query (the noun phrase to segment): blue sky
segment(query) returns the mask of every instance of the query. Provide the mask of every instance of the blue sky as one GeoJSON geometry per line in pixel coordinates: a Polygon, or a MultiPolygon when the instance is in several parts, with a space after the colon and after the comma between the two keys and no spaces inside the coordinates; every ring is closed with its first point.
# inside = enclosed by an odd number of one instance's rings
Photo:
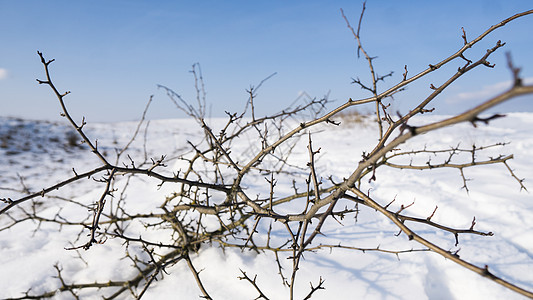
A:
{"type": "MultiPolygon", "coordinates": [[[[161,84],[170,87],[190,101],[195,101],[193,78],[189,72],[193,63],[201,63],[211,113],[213,117],[224,116],[224,111],[241,112],[247,99],[246,89],[273,73],[278,72],[262,86],[256,99],[257,115],[265,115],[282,109],[303,91],[318,98],[328,93],[338,106],[350,97],[354,99],[368,97],[367,93],[351,83],[351,78],[369,79],[366,61],[357,58],[355,42],[339,12],[342,7],[355,27],[362,7],[362,1],[55,1],[0,1],[0,115],[59,121],[59,106],[48,87],[37,85],[35,79],[45,77],[36,50],[42,51],[47,59],[57,59],[51,66],[53,79],[60,90],[73,92],[65,100],[75,118],[85,116],[88,121],[134,120],[139,118],[150,95],[155,95],[149,119],[183,117],[157,86],[161,84]]],[[[361,33],[366,50],[373,56],[378,56],[374,63],[379,74],[395,72],[381,87],[385,88],[401,80],[404,65],[414,74],[455,52],[462,45],[461,26],[465,29],[470,40],[494,24],[516,13],[533,8],[532,1],[375,1],[369,0],[361,33]]],[[[466,110],[505,86],[510,77],[505,61],[505,52],[510,51],[516,64],[523,68],[522,75],[527,78],[533,77],[533,59],[531,55],[533,16],[527,16],[496,31],[477,47],[466,53],[470,59],[478,58],[499,39],[508,43],[489,60],[497,65],[495,69],[480,68],[456,83],[436,101],[437,112],[447,114],[466,110]]],[[[431,92],[428,87],[431,82],[437,85],[451,75],[462,62],[458,62],[397,96],[392,109],[402,112],[431,92]]],[[[499,107],[499,111],[533,111],[532,96],[499,107]]]]}

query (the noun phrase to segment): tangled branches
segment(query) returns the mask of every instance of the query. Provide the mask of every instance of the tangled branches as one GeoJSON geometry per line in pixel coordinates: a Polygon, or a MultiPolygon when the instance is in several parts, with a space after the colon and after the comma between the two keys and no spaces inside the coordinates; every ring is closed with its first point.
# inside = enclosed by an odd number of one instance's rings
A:
{"type": "MultiPolygon", "coordinates": [[[[470,227],[457,228],[433,220],[437,207],[425,218],[409,214],[412,204],[396,206],[393,201],[372,195],[367,191],[369,183],[379,180],[375,172],[384,168],[428,170],[451,168],[459,170],[465,189],[469,191],[464,169],[493,164],[503,164],[522,189],[527,189],[509,166],[510,154],[478,160],[478,153],[487,149],[506,145],[502,143],[466,148],[459,145],[448,148],[401,150],[402,145],[417,136],[460,123],[488,123],[502,115],[480,117],[487,109],[518,96],[533,93],[533,86],[522,84],[518,70],[508,58],[515,85],[478,106],[447,119],[418,126],[411,125],[413,116],[433,111],[427,108],[443,90],[475,68],[494,67],[487,59],[506,44],[499,41],[480,58],[466,59],[466,52],[491,32],[517,18],[533,13],[529,11],[515,15],[499,23],[469,42],[463,29],[464,44],[456,53],[410,77],[406,65],[402,80],[386,91],[379,92],[379,83],[392,75],[378,76],[374,69],[373,58],[365,51],[359,34],[364,8],[356,30],[342,14],[358,45],[358,50],[368,62],[371,84],[366,86],[359,78],[353,81],[372,95],[368,99],[350,100],[331,110],[327,110],[328,98],[303,98],[274,115],[259,118],[254,106],[257,90],[264,82],[248,90],[248,100],[242,113],[227,113],[226,122],[214,125],[205,118],[205,93],[201,71],[198,65],[193,66],[197,99],[196,108],[170,88],[160,86],[177,107],[195,119],[201,131],[200,141],[187,141],[188,151],[174,158],[176,165],[169,168],[170,158],[164,154],[151,159],[145,153],[143,161],[136,163],[132,156],[123,157],[144,121],[144,114],[130,142],[116,153],[116,159],[113,163],[86,131],[84,118],[79,124],[72,118],[64,101],[70,92],[60,93],[51,77],[50,66],[54,60],[46,60],[42,53],[38,52],[47,77],[37,82],[49,87],[58,99],[64,116],[90,151],[99,159],[99,165],[88,171],[73,176],[51,186],[16,199],[3,198],[0,216],[11,220],[2,230],[27,220],[80,228],[81,232],[69,251],[89,250],[113,240],[120,241],[126,250],[123,258],[131,263],[132,271],[122,274],[123,278],[92,282],[71,282],[59,265],[55,266],[59,287],[36,295],[29,289],[22,298],[47,298],[63,292],[77,298],[88,290],[100,289],[108,300],[128,294],[140,299],[156,281],[166,277],[169,269],[181,263],[187,266],[204,298],[212,299],[210,292],[192,258],[206,247],[217,245],[223,249],[235,248],[262,253],[272,253],[282,285],[287,286],[290,299],[297,298],[297,277],[306,254],[317,250],[338,248],[367,252],[372,251],[396,255],[426,251],[433,252],[525,296],[533,297],[533,293],[503,279],[490,271],[488,266],[477,266],[425,237],[415,225],[453,234],[457,247],[460,235],[492,236],[492,232],[477,230],[475,216],[470,227]],[[332,174],[321,176],[316,163],[322,149],[314,144],[313,135],[317,130],[327,130],[340,124],[334,120],[349,107],[375,102],[377,137],[368,142],[369,149],[347,174],[332,174]],[[322,242],[323,230],[328,222],[342,223],[347,216],[358,217],[361,207],[366,207],[388,219],[410,240],[418,242],[423,248],[387,249],[380,247],[360,247],[322,242]],[[79,200],[67,200],[91,212],[89,217],[80,221],[60,211],[52,217],[41,215],[36,198],[52,199],[52,192],[90,177],[102,185],[100,196],[91,205],[79,200]],[[384,100],[404,90],[406,86],[456,60],[465,61],[441,86],[431,85],[431,93],[403,116],[390,111],[384,100]],[[157,188],[171,186],[172,191],[166,197],[141,199],[147,203],[141,211],[131,208],[126,200],[129,184],[141,177],[158,181],[157,188]],[[443,157],[443,162],[413,162],[411,158],[427,154],[443,157]],[[292,156],[303,144],[307,145],[307,161],[302,162],[292,156]],[[279,178],[292,178],[292,186],[279,187],[279,178]],[[245,148],[237,142],[242,137],[252,142],[245,148]],[[28,202],[32,203],[30,210],[24,209],[28,202]]],[[[239,279],[249,283],[259,295],[256,299],[269,299],[269,291],[261,288],[261,281],[242,270],[239,279]]],[[[303,298],[308,299],[325,287],[325,280],[319,275],[303,298]]],[[[40,205],[46,205],[47,200],[39,200],[40,205]]]]}

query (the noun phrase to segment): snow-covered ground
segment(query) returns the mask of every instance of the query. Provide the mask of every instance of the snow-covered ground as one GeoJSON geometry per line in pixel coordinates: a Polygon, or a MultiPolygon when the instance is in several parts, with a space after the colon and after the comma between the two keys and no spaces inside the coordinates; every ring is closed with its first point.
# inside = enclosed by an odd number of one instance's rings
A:
{"type": "MultiPolygon", "coordinates": [[[[533,290],[533,198],[530,192],[524,191],[502,163],[465,169],[469,193],[462,189],[463,181],[457,169],[447,169],[423,171],[379,168],[376,175],[377,180],[365,187],[383,206],[395,198],[394,205],[415,203],[403,213],[424,218],[428,217],[438,204],[438,209],[432,220],[452,227],[469,228],[474,216],[477,230],[494,232],[494,236],[461,235],[457,248],[453,235],[422,226],[414,226],[422,235],[445,249],[458,250],[460,257],[479,266],[487,265],[493,273],[526,289],[533,290]]],[[[322,277],[325,289],[316,292],[311,299],[523,299],[519,295],[431,252],[415,252],[396,255],[379,252],[362,252],[354,250],[334,249],[306,253],[297,276],[296,299],[302,299],[309,291],[309,282],[315,286],[322,277]]],[[[92,246],[90,250],[64,251],[78,240],[80,228],[28,221],[5,228],[12,220],[4,215],[0,216],[0,262],[0,298],[21,297],[28,290],[37,293],[58,288],[60,284],[54,265],[59,265],[69,282],[103,282],[132,273],[131,261],[122,259],[125,250],[118,240],[109,239],[105,244],[92,246]]],[[[64,124],[0,118],[0,198],[18,198],[23,190],[38,191],[73,175],[73,167],[77,174],[99,166],[97,158],[86,149],[75,146],[69,141],[71,129],[64,124]]],[[[462,124],[417,137],[400,147],[404,150],[419,148],[438,149],[460,145],[466,148],[509,141],[505,147],[492,148],[478,153],[478,160],[503,154],[515,154],[509,164],[528,189],[533,192],[533,113],[512,113],[487,125],[462,124]]],[[[258,254],[237,249],[222,249],[214,247],[203,247],[192,258],[207,290],[214,299],[254,299],[258,294],[250,284],[239,278],[241,269],[252,277],[257,274],[257,283],[270,299],[288,299],[288,288],[282,285],[273,253],[258,254]]],[[[375,141],[375,129],[371,124],[349,123],[344,125],[312,128],[313,146],[321,149],[316,165],[320,177],[325,178],[331,175],[336,182],[352,173],[364,150],[369,152],[375,141]]],[[[320,242],[347,246],[401,250],[424,248],[413,241],[408,241],[389,220],[371,209],[360,207],[357,222],[350,216],[340,225],[333,221],[326,223],[320,242]]],[[[149,158],[166,154],[169,161],[168,173],[179,167],[178,156],[187,150],[186,140],[194,139],[201,131],[193,120],[159,120],[150,122],[144,144],[144,131],[128,152],[135,161],[143,161],[145,150],[149,158]]],[[[201,294],[186,264],[181,262],[166,269],[167,273],[146,292],[144,299],[198,299],[201,294]]],[[[98,147],[112,158],[116,147],[125,145],[137,126],[133,123],[88,124],[86,130],[91,139],[98,139],[98,147]]],[[[143,211],[172,192],[172,185],[157,186],[158,182],[138,176],[129,183],[127,204],[135,210],[143,211]]],[[[100,197],[101,186],[91,180],[83,180],[59,190],[54,196],[75,197],[78,201],[89,205],[100,197]]],[[[40,214],[52,217],[59,211],[81,221],[88,216],[87,209],[43,197],[40,214]]],[[[293,163],[305,167],[309,154],[304,144],[293,151],[293,163]]],[[[276,192],[291,191],[293,177],[279,175],[276,192]]],[[[247,184],[258,193],[268,193],[268,186],[262,177],[247,184]]],[[[83,299],[100,299],[102,294],[109,296],[109,291],[93,289],[81,293],[83,299]]],[[[250,141],[243,137],[234,146],[233,154],[246,148],[250,141]]],[[[419,125],[435,120],[439,116],[425,116],[415,120],[419,125]]],[[[259,223],[258,232],[267,232],[269,223],[259,223]]],[[[56,295],[55,299],[70,299],[71,293],[56,295]]],[[[22,210],[14,208],[12,216],[22,216],[22,210]]],[[[431,157],[431,162],[442,162],[442,157],[431,157]]],[[[29,211],[30,202],[20,206],[29,211]]],[[[274,229],[273,238],[283,233],[274,229]]],[[[423,163],[430,155],[417,158],[423,163]]],[[[285,272],[289,272],[290,265],[287,261],[285,272]]]]}

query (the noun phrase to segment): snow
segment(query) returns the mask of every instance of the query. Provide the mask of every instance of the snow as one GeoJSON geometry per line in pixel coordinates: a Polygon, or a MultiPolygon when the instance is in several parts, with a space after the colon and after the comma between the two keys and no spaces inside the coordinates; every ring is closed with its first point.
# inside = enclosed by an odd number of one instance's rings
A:
{"type": "MultiPolygon", "coordinates": [[[[452,227],[469,228],[475,216],[477,230],[494,232],[494,236],[460,234],[458,247],[453,236],[423,225],[409,224],[427,239],[446,249],[459,252],[460,257],[479,266],[488,265],[491,272],[526,289],[533,290],[533,200],[530,192],[524,191],[502,163],[464,169],[469,191],[465,191],[459,169],[403,170],[381,167],[376,172],[377,181],[363,182],[361,188],[384,205],[395,199],[391,207],[415,203],[403,213],[425,219],[439,206],[432,220],[452,227]]],[[[302,299],[322,277],[325,289],[315,292],[313,299],[523,299],[520,295],[455,264],[432,252],[417,252],[394,254],[333,248],[305,254],[296,281],[296,299],[302,299]]],[[[123,258],[126,250],[133,255],[147,255],[133,247],[125,249],[119,240],[111,239],[86,251],[64,249],[84,242],[85,234],[80,227],[28,221],[11,226],[11,218],[0,214],[0,298],[20,297],[31,288],[33,294],[61,287],[54,264],[58,266],[69,283],[122,280],[136,273],[131,260],[123,258]]],[[[0,198],[18,199],[25,189],[35,192],[72,176],[73,170],[80,173],[99,166],[99,161],[86,147],[69,144],[70,129],[66,124],[6,118],[0,118],[0,198]]],[[[505,117],[475,128],[469,124],[461,124],[416,137],[400,147],[402,151],[420,148],[437,149],[460,146],[466,148],[502,142],[510,144],[481,151],[477,159],[514,154],[508,165],[530,190],[533,176],[532,135],[533,113],[510,113],[505,117]]],[[[252,278],[257,274],[257,283],[270,299],[288,299],[288,288],[283,286],[273,252],[258,253],[231,248],[222,249],[204,244],[191,258],[207,290],[214,299],[252,299],[259,296],[251,284],[238,278],[242,270],[252,278]]],[[[363,151],[369,152],[375,141],[376,128],[369,123],[347,123],[340,126],[326,125],[311,129],[314,149],[321,149],[316,162],[319,177],[326,181],[329,176],[336,182],[348,177],[361,159],[363,151]]],[[[396,250],[423,249],[421,245],[407,239],[388,219],[371,209],[360,206],[357,222],[351,215],[339,223],[329,219],[322,231],[324,236],[312,245],[327,244],[396,250]]],[[[167,155],[166,175],[178,170],[184,165],[178,158],[188,150],[187,140],[197,139],[202,129],[192,120],[151,120],[145,137],[142,131],[127,153],[138,165],[148,157],[167,155]]],[[[53,196],[68,198],[72,197],[85,206],[50,198],[39,198],[39,215],[52,218],[59,212],[81,222],[89,217],[88,206],[100,197],[103,187],[92,180],[82,180],[56,191],[53,196]]],[[[185,262],[166,267],[167,273],[157,279],[144,295],[144,299],[199,299],[201,293],[185,262]]],[[[176,188],[172,183],[158,187],[158,180],[137,176],[129,179],[127,205],[131,213],[152,211],[176,188]]],[[[126,144],[137,126],[134,122],[87,124],[85,130],[92,139],[98,139],[99,149],[112,158],[117,148],[126,144]]],[[[127,229],[132,237],[141,236],[163,241],[168,240],[169,229],[150,230],[138,224],[127,229]]],[[[306,174],[291,176],[277,175],[276,193],[283,195],[291,192],[293,178],[303,184],[306,174]]],[[[269,187],[263,175],[245,179],[252,195],[268,195],[269,187]]],[[[244,135],[233,143],[233,154],[248,158],[256,146],[244,135]]],[[[294,150],[290,163],[305,169],[308,158],[306,137],[294,150]]],[[[97,299],[112,294],[106,290],[88,289],[80,293],[82,299],[97,299]]],[[[272,243],[285,241],[285,232],[280,223],[273,223],[272,243]]],[[[413,163],[442,162],[446,157],[427,154],[413,158],[413,163]]],[[[422,116],[415,119],[411,125],[427,124],[444,116],[422,116]]],[[[9,212],[13,216],[22,217],[32,204],[27,202],[9,212]]],[[[264,235],[271,223],[261,220],[257,230],[264,235]]],[[[291,264],[289,260],[282,260],[285,276],[290,276],[291,264]]],[[[114,184],[120,191],[129,178],[123,177],[114,184]]],[[[336,206],[353,208],[353,203],[342,200],[336,206]]],[[[70,299],[71,293],[56,294],[55,299],[70,299]]],[[[210,120],[211,127],[218,128],[224,121],[210,120]]],[[[302,203],[288,205],[282,208],[289,211],[302,203]]],[[[120,299],[128,299],[132,296],[127,291],[120,299]]],[[[258,234],[256,242],[262,242],[258,234]]]]}

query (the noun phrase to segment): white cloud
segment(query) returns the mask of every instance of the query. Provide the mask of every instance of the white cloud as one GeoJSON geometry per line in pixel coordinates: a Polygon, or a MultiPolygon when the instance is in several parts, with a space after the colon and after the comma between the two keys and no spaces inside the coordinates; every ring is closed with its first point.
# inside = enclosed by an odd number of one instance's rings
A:
{"type": "Polygon", "coordinates": [[[2,80],[7,79],[8,75],[8,71],[6,69],[2,68],[0,68],[0,80],[2,80]]]}

